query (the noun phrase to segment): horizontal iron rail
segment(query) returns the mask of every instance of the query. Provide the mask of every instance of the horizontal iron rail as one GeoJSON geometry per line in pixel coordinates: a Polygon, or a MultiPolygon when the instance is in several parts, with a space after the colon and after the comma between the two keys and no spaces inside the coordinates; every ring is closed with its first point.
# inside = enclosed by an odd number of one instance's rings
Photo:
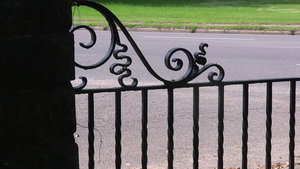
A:
{"type": "Polygon", "coordinates": [[[170,87],[177,88],[181,88],[198,87],[217,86],[224,85],[222,86],[235,85],[251,84],[262,83],[268,83],[281,82],[300,81],[300,78],[281,78],[279,79],[266,79],[254,80],[234,81],[215,82],[197,83],[191,83],[183,85],[172,86],[160,85],[145,86],[131,87],[125,87],[105,88],[87,89],[79,90],[81,91],[76,91],[76,94],[99,93],[106,92],[127,91],[136,91],[145,90],[143,89],[149,90],[166,89],[170,87]]]}

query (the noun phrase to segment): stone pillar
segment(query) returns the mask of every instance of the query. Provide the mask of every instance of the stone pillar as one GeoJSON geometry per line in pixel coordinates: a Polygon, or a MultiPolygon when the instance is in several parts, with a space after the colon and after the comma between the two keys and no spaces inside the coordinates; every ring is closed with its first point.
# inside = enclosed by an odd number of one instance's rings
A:
{"type": "Polygon", "coordinates": [[[0,169],[78,169],[78,150],[73,135],[76,129],[76,125],[74,92],[70,83],[70,80],[74,79],[74,41],[73,34],[68,32],[72,23],[71,0],[0,0],[0,14],[1,18],[0,33],[0,131],[0,169]]]}

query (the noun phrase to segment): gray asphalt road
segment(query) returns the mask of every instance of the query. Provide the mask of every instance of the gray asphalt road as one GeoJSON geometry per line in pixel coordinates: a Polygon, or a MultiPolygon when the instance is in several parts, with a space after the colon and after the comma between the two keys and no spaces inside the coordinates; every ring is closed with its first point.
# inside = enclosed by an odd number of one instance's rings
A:
{"type": "MultiPolygon", "coordinates": [[[[133,32],[132,34],[148,61],[156,72],[166,78],[175,78],[181,76],[183,72],[175,73],[167,70],[163,63],[164,57],[168,50],[174,47],[185,47],[193,53],[198,51],[198,45],[202,42],[208,43],[207,55],[208,63],[218,63],[224,67],[226,73],[225,80],[238,80],[270,78],[299,77],[300,67],[300,36],[258,35],[212,34],[168,33],[141,32],[133,32]]],[[[122,142],[123,146],[122,150],[123,164],[122,168],[129,169],[140,169],[141,143],[141,104],[139,92],[123,92],[122,97],[122,142]]],[[[163,90],[149,91],[149,151],[149,169],[167,169],[167,92],[163,90]]],[[[96,168],[101,169],[114,168],[114,93],[109,93],[95,94],[95,125],[97,129],[95,133],[95,150],[96,168]]],[[[200,88],[200,168],[209,169],[217,167],[217,89],[213,87],[200,88]]],[[[175,135],[175,156],[174,167],[180,169],[192,168],[192,89],[181,89],[175,91],[175,119],[174,123],[175,135]]],[[[242,106],[241,99],[242,91],[241,86],[231,86],[225,88],[225,143],[224,166],[236,168],[241,165],[241,152],[242,106]]],[[[249,168],[257,168],[264,166],[265,136],[265,84],[250,85],[249,128],[249,168]]],[[[273,154],[273,163],[286,163],[288,159],[288,133],[289,89],[287,83],[274,84],[273,103],[273,154]]],[[[78,127],[76,140],[79,145],[81,168],[87,168],[87,129],[87,96],[81,95],[76,98],[78,127]]],[[[90,80],[90,87],[105,87],[117,84],[117,76],[111,74],[108,69],[110,65],[117,62],[113,58],[98,69],[86,71],[77,70],[77,75],[86,75],[90,80]]],[[[91,64],[97,62],[104,54],[110,39],[108,32],[97,32],[99,41],[96,48],[89,50],[78,49],[76,60],[83,64],[91,64]]],[[[129,50],[126,54],[133,57],[132,71],[134,77],[138,78],[140,84],[159,84],[160,82],[150,76],[128,44],[129,50]]],[[[300,87],[297,87],[297,121],[300,121],[299,110],[300,87]]],[[[80,31],[78,35],[84,42],[88,42],[88,35],[80,31]]],[[[297,132],[296,143],[300,145],[300,138],[299,133],[300,127],[299,123],[296,128],[297,132]]],[[[300,148],[296,145],[296,161],[300,162],[300,148]]],[[[194,81],[207,81],[205,74],[194,81]]]]}

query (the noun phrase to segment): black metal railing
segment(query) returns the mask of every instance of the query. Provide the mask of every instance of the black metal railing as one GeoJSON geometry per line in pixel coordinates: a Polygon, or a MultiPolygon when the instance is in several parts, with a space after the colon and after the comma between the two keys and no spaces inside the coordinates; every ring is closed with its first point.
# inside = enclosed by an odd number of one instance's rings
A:
{"type": "MultiPolygon", "coordinates": [[[[174,71],[182,70],[183,62],[180,58],[173,58],[174,54],[178,52],[182,52],[186,55],[188,62],[188,66],[187,70],[182,77],[174,80],[168,80],[163,78],[155,72],[142,53],[126,29],[116,16],[107,9],[101,5],[90,1],[86,1],[74,0],[74,5],[83,6],[87,6],[95,9],[105,17],[110,28],[111,34],[111,41],[109,49],[102,60],[92,65],[83,65],[75,63],[78,68],[85,69],[94,69],[106,63],[112,55],[117,60],[127,60],[124,64],[118,63],[112,64],[110,68],[111,73],[119,76],[118,81],[121,87],[88,89],[85,88],[88,82],[87,78],[81,77],[82,83],[75,88],[76,94],[88,94],[88,139],[89,147],[88,151],[89,157],[89,169],[95,169],[94,158],[94,94],[99,93],[114,93],[115,99],[115,168],[120,169],[122,166],[122,146],[121,142],[122,138],[122,131],[121,133],[122,122],[121,118],[122,112],[122,94],[129,91],[141,91],[142,110],[141,153],[142,151],[141,164],[142,169],[147,169],[148,159],[148,91],[165,89],[168,94],[167,127],[168,125],[167,136],[168,141],[167,146],[168,151],[167,160],[169,169],[173,169],[174,155],[174,89],[183,88],[193,88],[193,169],[202,168],[199,164],[199,105],[199,88],[210,86],[214,86],[218,88],[218,153],[217,169],[222,169],[224,166],[223,160],[224,150],[224,101],[225,95],[224,90],[227,86],[234,85],[239,85],[243,86],[242,107],[242,155],[241,168],[246,169],[248,166],[248,136],[249,94],[249,86],[255,84],[261,83],[266,84],[266,126],[265,165],[267,169],[271,169],[272,165],[272,104],[273,84],[280,82],[290,82],[290,116],[289,125],[290,129],[289,134],[289,168],[294,169],[295,157],[295,120],[296,98],[296,83],[300,78],[270,79],[258,80],[232,81],[222,82],[225,72],[221,66],[217,64],[207,64],[205,48],[209,46],[202,42],[199,47],[200,51],[192,54],[187,50],[183,48],[174,48],[167,52],[165,59],[165,64],[168,69],[174,71]],[[119,35],[119,30],[123,33],[150,74],[158,80],[164,85],[138,86],[138,78],[132,78],[132,84],[126,84],[123,80],[131,76],[130,66],[133,60],[128,56],[119,54],[127,52],[127,46],[121,42],[119,35]],[[210,82],[204,83],[188,83],[212,67],[219,72],[211,72],[207,75],[210,82]],[[122,49],[116,49],[117,46],[122,49]]],[[[81,47],[88,48],[94,46],[97,38],[94,30],[87,26],[83,25],[79,25],[74,27],[69,31],[74,32],[79,29],[85,29],[89,31],[91,36],[91,42],[88,44],[79,43],[81,47]]]]}
{"type": "Polygon", "coordinates": [[[147,140],[147,136],[148,130],[147,126],[148,120],[148,92],[151,90],[158,90],[163,89],[167,90],[168,96],[168,134],[167,132],[168,142],[167,146],[168,150],[168,168],[172,169],[173,167],[174,156],[173,152],[174,148],[174,130],[173,126],[174,120],[174,89],[181,88],[193,88],[193,163],[194,169],[202,167],[198,164],[199,158],[199,88],[210,86],[218,86],[218,154],[217,169],[223,169],[224,139],[224,87],[232,85],[243,85],[242,122],[242,159],[241,163],[242,169],[247,169],[248,165],[248,128],[249,96],[249,86],[260,83],[266,84],[266,142],[265,151],[266,155],[265,160],[266,160],[265,165],[267,169],[272,169],[271,157],[272,145],[271,141],[272,139],[272,84],[280,82],[290,82],[290,118],[289,125],[290,129],[289,133],[289,160],[290,158],[289,167],[290,169],[294,169],[295,157],[294,153],[295,149],[295,119],[296,97],[296,82],[300,80],[300,78],[288,78],[284,79],[276,79],[258,80],[240,81],[209,83],[195,83],[174,87],[175,86],[169,87],[165,85],[149,86],[145,86],[130,88],[126,88],[122,87],[118,88],[94,89],[86,89],[77,91],[77,94],[88,94],[89,130],[89,163],[90,169],[92,169],[94,165],[94,149],[93,144],[94,140],[93,125],[94,121],[93,117],[94,113],[94,104],[93,95],[96,93],[103,93],[110,92],[115,93],[115,153],[116,157],[115,162],[116,168],[121,168],[122,161],[121,158],[121,140],[122,136],[121,129],[121,96],[123,92],[134,91],[141,91],[142,109],[142,132],[141,136],[142,140],[142,160],[141,165],[143,169],[147,169],[147,151],[148,147],[147,140]]]}

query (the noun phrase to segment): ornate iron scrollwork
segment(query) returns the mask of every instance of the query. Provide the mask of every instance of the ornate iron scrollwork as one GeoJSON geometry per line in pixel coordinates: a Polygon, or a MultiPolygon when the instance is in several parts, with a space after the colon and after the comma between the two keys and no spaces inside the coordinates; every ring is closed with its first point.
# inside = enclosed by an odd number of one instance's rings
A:
{"type": "MultiPolygon", "coordinates": [[[[107,52],[103,58],[98,62],[94,64],[90,65],[82,65],[78,63],[75,63],[75,66],[85,70],[89,69],[93,69],[99,67],[108,61],[111,56],[118,60],[125,60],[125,63],[115,63],[110,66],[110,71],[111,73],[119,76],[118,80],[120,85],[123,87],[136,87],[138,84],[138,79],[131,76],[131,71],[128,67],[131,65],[132,61],[131,57],[120,53],[126,53],[128,48],[125,44],[122,44],[120,38],[119,33],[117,27],[118,26],[120,30],[125,36],[144,65],[151,75],[168,86],[185,84],[194,79],[204,72],[210,68],[215,67],[219,72],[209,72],[208,77],[209,81],[214,82],[219,82],[223,80],[225,74],[224,70],[220,65],[216,64],[206,64],[208,60],[204,57],[206,54],[205,48],[209,45],[205,43],[201,43],[199,47],[200,52],[195,52],[193,56],[187,49],[181,48],[174,48],[168,51],[165,57],[165,64],[168,69],[172,71],[180,71],[183,67],[183,60],[179,58],[173,57],[178,52],[184,53],[188,60],[188,64],[187,69],[182,77],[174,80],[168,80],[158,75],[150,65],[137,45],[125,27],[117,17],[109,10],[103,6],[94,2],[90,1],[77,0],[73,0],[74,5],[81,6],[86,6],[92,8],[96,10],[103,15],[108,23],[110,29],[111,35],[111,40],[109,48],[107,52]],[[124,84],[124,78],[132,77],[132,84],[124,84]],[[116,49],[117,46],[122,49],[116,49]]],[[[70,32],[74,32],[79,29],[85,29],[89,32],[91,36],[91,40],[89,44],[80,43],[80,46],[84,48],[90,48],[95,45],[97,39],[96,34],[93,29],[88,26],[84,25],[78,25],[71,28],[70,32]]],[[[83,89],[87,83],[87,79],[85,77],[81,77],[82,83],[75,89],[79,90],[83,89]]]]}

